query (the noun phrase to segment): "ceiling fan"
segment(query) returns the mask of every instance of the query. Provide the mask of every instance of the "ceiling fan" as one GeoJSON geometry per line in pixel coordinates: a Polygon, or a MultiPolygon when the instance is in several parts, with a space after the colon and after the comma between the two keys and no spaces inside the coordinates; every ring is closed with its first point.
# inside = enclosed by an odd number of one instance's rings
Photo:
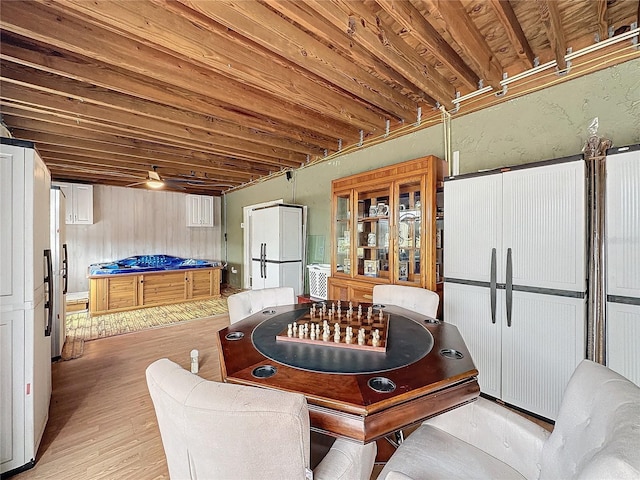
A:
{"type": "Polygon", "coordinates": [[[229,183],[219,183],[206,175],[203,177],[196,176],[196,173],[192,171],[190,175],[180,175],[173,177],[161,177],[157,170],[157,166],[152,166],[153,170],[147,171],[147,178],[142,181],[127,185],[129,187],[145,184],[150,188],[157,189],[167,186],[171,188],[182,190],[186,190],[185,186],[191,186],[196,187],[203,186],[215,188],[230,188],[237,185],[229,183]]]}
{"type": "Polygon", "coordinates": [[[149,188],[157,189],[161,188],[165,186],[165,182],[160,176],[157,171],[157,166],[152,166],[153,170],[147,172],[147,178],[143,181],[142,181],[127,185],[127,187],[131,187],[143,184],[146,184],[149,188]]]}

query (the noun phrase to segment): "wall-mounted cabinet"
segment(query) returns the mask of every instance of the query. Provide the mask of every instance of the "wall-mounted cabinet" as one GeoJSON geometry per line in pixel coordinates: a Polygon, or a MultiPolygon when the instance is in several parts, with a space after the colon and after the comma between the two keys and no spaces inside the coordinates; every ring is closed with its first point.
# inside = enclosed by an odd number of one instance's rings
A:
{"type": "Polygon", "coordinates": [[[214,227],[214,214],[213,216],[214,207],[213,196],[208,196],[188,194],[186,197],[186,205],[187,227],[214,227]]]}
{"type": "Polygon", "coordinates": [[[437,291],[436,265],[437,259],[436,240],[437,188],[442,183],[445,163],[437,157],[429,156],[332,181],[332,274],[329,280],[329,298],[334,299],[360,301],[371,301],[373,286],[377,284],[401,284],[426,288],[437,291]]]}
{"type": "Polygon", "coordinates": [[[65,224],[93,224],[93,186],[84,184],[62,183],[54,183],[61,189],[65,196],[66,200],[65,205],[66,205],[65,220],[65,224]]]}

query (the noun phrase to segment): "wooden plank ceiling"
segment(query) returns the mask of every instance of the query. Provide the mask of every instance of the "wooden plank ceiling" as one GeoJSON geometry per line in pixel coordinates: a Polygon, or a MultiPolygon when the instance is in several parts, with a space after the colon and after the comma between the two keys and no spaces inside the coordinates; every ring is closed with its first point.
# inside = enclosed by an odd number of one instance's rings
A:
{"type": "Polygon", "coordinates": [[[124,186],[142,182],[153,167],[168,183],[166,188],[213,195],[313,162],[351,147],[389,138],[439,120],[442,106],[455,117],[577,75],[593,71],[639,56],[631,38],[568,62],[565,55],[634,30],[639,8],[637,0],[373,0],[268,1],[124,0],[120,1],[42,0],[1,2],[0,101],[2,120],[15,137],[35,141],[54,179],[124,186]],[[502,81],[555,60],[554,67],[530,76],[521,85],[510,83],[505,93],[502,81]],[[454,101],[487,87],[491,90],[466,103],[454,101]]]}

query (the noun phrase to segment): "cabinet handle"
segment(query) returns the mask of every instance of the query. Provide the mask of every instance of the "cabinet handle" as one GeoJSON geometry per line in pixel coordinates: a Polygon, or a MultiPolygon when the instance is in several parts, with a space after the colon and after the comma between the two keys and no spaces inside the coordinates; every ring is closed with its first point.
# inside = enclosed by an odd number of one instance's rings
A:
{"type": "Polygon", "coordinates": [[[67,245],[66,243],[62,245],[64,254],[63,262],[63,272],[64,270],[63,277],[64,283],[63,294],[67,294],[68,290],[68,271],[69,267],[68,262],[68,252],[67,245]]]}
{"type": "Polygon", "coordinates": [[[512,249],[508,247],[507,252],[506,277],[506,304],[507,326],[511,328],[512,320],[512,314],[513,292],[512,253],[512,249]]]}
{"type": "Polygon", "coordinates": [[[497,269],[496,248],[492,248],[491,261],[490,293],[491,309],[491,319],[493,324],[497,323],[496,322],[496,307],[497,285],[497,269]]]}
{"type": "Polygon", "coordinates": [[[50,336],[52,327],[53,317],[54,301],[53,276],[52,263],[51,250],[49,249],[44,250],[44,255],[46,262],[47,272],[44,281],[47,285],[47,300],[45,303],[45,307],[48,311],[44,335],[46,336],[50,336]]]}

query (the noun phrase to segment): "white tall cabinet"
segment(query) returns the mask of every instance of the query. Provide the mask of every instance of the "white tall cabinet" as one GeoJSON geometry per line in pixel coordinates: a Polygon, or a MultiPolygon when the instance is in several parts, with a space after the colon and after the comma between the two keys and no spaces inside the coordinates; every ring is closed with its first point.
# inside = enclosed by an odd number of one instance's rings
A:
{"type": "Polygon", "coordinates": [[[607,366],[640,385],[640,144],[611,150],[607,153],[606,166],[606,255],[607,260],[606,289],[607,298],[606,309],[607,334],[606,347],[607,366]]]}
{"type": "Polygon", "coordinates": [[[585,166],[582,158],[575,158],[459,177],[445,180],[444,321],[458,326],[479,371],[481,392],[549,419],[555,419],[564,388],[575,368],[585,355],[586,284],[585,255],[585,166]]]}
{"type": "Polygon", "coordinates": [[[49,206],[50,174],[31,143],[2,137],[0,147],[0,319],[0,474],[34,465],[38,447],[48,418],[48,410],[51,392],[51,304],[53,291],[51,269],[49,243],[49,206]]]}
{"type": "Polygon", "coordinates": [[[293,287],[296,295],[303,294],[302,267],[304,254],[303,229],[303,206],[278,204],[266,207],[254,209],[251,214],[250,236],[251,240],[252,274],[252,289],[260,289],[284,286],[293,287]]]}

